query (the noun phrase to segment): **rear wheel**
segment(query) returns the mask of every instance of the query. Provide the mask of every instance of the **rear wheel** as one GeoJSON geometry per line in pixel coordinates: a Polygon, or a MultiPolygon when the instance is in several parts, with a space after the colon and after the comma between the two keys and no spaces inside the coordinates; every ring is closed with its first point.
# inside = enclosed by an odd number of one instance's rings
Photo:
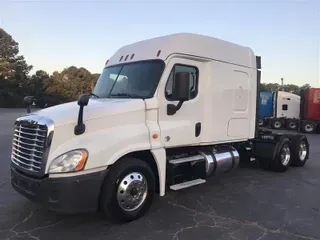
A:
{"type": "Polygon", "coordinates": [[[305,133],[311,133],[315,132],[316,128],[316,124],[310,121],[304,121],[302,124],[301,130],[305,133]]]}
{"type": "Polygon", "coordinates": [[[282,127],[282,121],[281,121],[277,119],[273,120],[272,121],[272,128],[277,129],[281,129],[282,127]]]}
{"type": "Polygon", "coordinates": [[[287,124],[287,128],[291,130],[296,130],[298,127],[298,121],[294,120],[288,120],[287,124]]]}
{"type": "Polygon", "coordinates": [[[282,139],[281,139],[278,146],[275,150],[275,157],[271,163],[271,169],[274,171],[279,172],[283,172],[287,171],[290,165],[292,160],[291,155],[291,151],[292,145],[291,141],[287,138],[286,137],[282,139]]]}
{"type": "Polygon", "coordinates": [[[259,118],[258,121],[258,125],[260,126],[264,126],[265,122],[263,118],[259,118]]]}
{"type": "Polygon", "coordinates": [[[134,158],[124,158],[111,167],[102,187],[99,204],[102,211],[111,222],[117,223],[133,221],[143,216],[150,208],[153,200],[155,189],[155,178],[152,170],[149,165],[141,160],[134,158]]]}
{"type": "Polygon", "coordinates": [[[306,162],[309,157],[309,145],[308,141],[306,137],[301,135],[295,135],[297,136],[293,136],[291,140],[292,142],[292,160],[291,165],[294,166],[304,166],[306,162]]]}

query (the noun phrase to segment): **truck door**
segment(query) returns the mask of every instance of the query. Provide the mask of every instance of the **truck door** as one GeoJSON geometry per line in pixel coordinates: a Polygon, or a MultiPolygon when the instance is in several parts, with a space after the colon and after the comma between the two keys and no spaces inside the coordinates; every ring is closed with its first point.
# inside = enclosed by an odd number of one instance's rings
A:
{"type": "Polygon", "coordinates": [[[202,87],[201,76],[201,62],[179,58],[172,58],[167,65],[166,69],[161,80],[158,94],[159,98],[159,113],[158,118],[161,134],[161,140],[166,147],[170,147],[195,144],[199,143],[201,138],[201,133],[203,129],[203,116],[204,112],[203,105],[203,97],[201,93],[201,85],[202,87]],[[174,72],[189,72],[190,90],[191,100],[184,102],[180,109],[174,115],[168,115],[167,110],[167,104],[173,104],[177,106],[178,101],[172,101],[171,99],[173,78],[174,76],[174,72]]]}

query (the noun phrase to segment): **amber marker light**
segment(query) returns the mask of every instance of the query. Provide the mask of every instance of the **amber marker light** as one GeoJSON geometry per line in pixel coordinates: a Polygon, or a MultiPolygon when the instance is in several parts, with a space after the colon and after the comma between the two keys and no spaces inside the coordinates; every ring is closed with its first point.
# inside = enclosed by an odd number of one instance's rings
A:
{"type": "Polygon", "coordinates": [[[81,151],[81,157],[80,161],[79,161],[77,166],[74,170],[74,171],[78,171],[83,170],[84,167],[87,160],[88,155],[86,151],[81,151]]]}

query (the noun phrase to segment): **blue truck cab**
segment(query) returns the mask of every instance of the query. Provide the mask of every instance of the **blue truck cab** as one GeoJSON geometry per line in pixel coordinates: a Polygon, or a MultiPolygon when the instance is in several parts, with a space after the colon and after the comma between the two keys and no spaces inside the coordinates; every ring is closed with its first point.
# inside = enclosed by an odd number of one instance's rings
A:
{"type": "Polygon", "coordinates": [[[273,115],[273,99],[274,93],[272,92],[260,92],[260,106],[259,117],[261,118],[272,117],[273,115]]]}

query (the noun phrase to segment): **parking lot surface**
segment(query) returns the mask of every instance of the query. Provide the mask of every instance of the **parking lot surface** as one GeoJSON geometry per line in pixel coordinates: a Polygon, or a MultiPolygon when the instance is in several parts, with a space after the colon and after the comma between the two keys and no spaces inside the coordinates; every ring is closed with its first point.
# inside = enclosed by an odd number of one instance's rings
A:
{"type": "Polygon", "coordinates": [[[320,158],[320,135],[308,135],[311,146],[311,156],[304,168],[291,168],[285,173],[267,172],[255,166],[249,167],[242,167],[230,174],[212,178],[205,184],[176,192],[169,192],[166,196],[157,198],[148,214],[142,218],[134,222],[122,225],[112,225],[98,214],[63,215],[50,212],[36,205],[15,192],[11,186],[9,170],[12,132],[12,128],[15,118],[25,113],[25,109],[0,109],[0,239],[39,239],[43,240],[60,239],[113,239],[150,239],[154,240],[175,239],[190,239],[194,240],[217,239],[227,240],[244,239],[275,240],[320,239],[320,158]]]}

